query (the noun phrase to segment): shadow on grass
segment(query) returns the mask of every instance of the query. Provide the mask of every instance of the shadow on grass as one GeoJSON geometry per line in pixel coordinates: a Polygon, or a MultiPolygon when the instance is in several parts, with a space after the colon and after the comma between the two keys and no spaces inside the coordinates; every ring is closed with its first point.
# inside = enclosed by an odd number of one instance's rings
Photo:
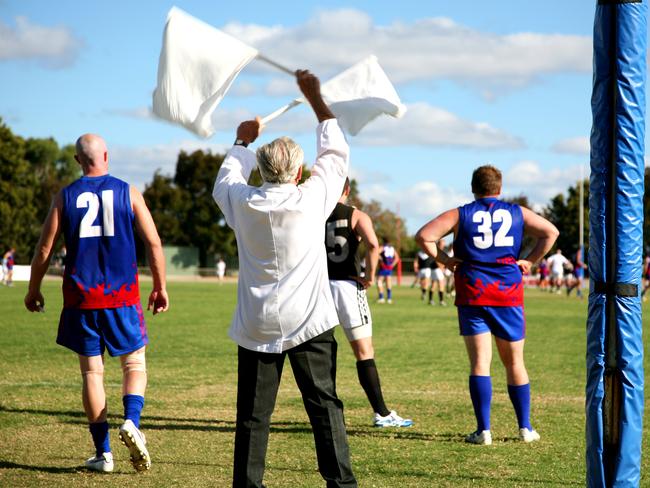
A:
{"type": "Polygon", "coordinates": [[[83,472],[87,471],[82,467],[63,467],[41,466],[28,465],[15,463],[7,461],[0,460],[0,469],[20,469],[30,471],[34,471],[51,473],[55,474],[76,473],[83,472]]]}
{"type": "Polygon", "coordinates": [[[393,439],[408,440],[445,442],[454,443],[464,443],[464,435],[460,433],[427,433],[415,430],[413,427],[403,428],[373,428],[364,429],[347,429],[348,436],[355,437],[367,437],[393,439]]]}
{"type": "MultiPolygon", "coordinates": [[[[235,421],[218,419],[170,417],[164,416],[146,415],[141,422],[142,430],[163,430],[221,432],[235,432],[235,421]]],[[[62,423],[77,425],[87,425],[87,420],[84,411],[23,408],[12,408],[0,404],[0,412],[35,415],[41,415],[59,417],[62,423]]],[[[270,432],[299,433],[311,433],[311,426],[304,422],[272,422],[270,432]]],[[[114,423],[122,423],[123,417],[118,414],[108,414],[108,421],[114,423]]]]}

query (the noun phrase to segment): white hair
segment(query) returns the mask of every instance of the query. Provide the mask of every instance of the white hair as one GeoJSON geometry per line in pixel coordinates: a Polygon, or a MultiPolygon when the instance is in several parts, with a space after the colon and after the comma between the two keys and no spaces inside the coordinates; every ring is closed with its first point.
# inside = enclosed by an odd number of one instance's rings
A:
{"type": "Polygon", "coordinates": [[[293,182],[304,160],[304,153],[301,147],[291,139],[287,137],[281,137],[258,148],[257,153],[257,162],[263,182],[283,184],[293,182]]]}

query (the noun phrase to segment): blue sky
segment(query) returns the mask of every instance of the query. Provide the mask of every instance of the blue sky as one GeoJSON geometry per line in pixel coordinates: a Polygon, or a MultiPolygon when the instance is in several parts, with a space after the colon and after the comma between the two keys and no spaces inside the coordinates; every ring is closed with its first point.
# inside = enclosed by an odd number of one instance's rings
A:
{"type": "MultiPolygon", "coordinates": [[[[143,188],[156,169],[172,174],[179,149],[225,151],[231,144],[239,121],[271,112],[299,94],[292,78],[255,60],[244,69],[215,113],[216,134],[204,141],[184,129],[153,118],[149,113],[167,11],[174,5],[256,47],[266,55],[292,68],[308,68],[325,80],[370,54],[376,55],[408,109],[403,119],[382,118],[369,124],[358,136],[349,138],[352,150],[352,176],[358,180],[362,198],[377,198],[394,211],[398,208],[411,232],[443,210],[470,199],[469,180],[474,167],[489,162],[503,169],[506,195],[526,194],[538,206],[577,181],[581,166],[587,169],[591,82],[591,38],[595,1],[579,0],[525,2],[510,0],[455,2],[450,1],[276,2],[140,1],[0,1],[0,116],[16,133],[26,137],[54,137],[60,144],[73,143],[82,132],[97,132],[107,139],[112,173],[143,188]]],[[[303,144],[308,161],[313,160],[315,120],[307,108],[298,107],[270,124],[260,141],[287,134],[303,144]]]]}

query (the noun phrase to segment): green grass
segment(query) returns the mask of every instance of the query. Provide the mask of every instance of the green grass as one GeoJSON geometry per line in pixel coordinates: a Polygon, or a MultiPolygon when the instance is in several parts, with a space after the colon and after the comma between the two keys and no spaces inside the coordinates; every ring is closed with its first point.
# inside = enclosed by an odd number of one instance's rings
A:
{"type": "MultiPolygon", "coordinates": [[[[377,430],[371,427],[371,411],[356,376],[355,362],[341,331],[336,333],[340,346],[338,366],[338,392],[344,403],[354,471],[362,487],[433,487],[496,486],[501,487],[583,486],[585,478],[584,453],[585,302],[535,291],[528,292],[526,300],[528,329],[526,360],[532,384],[532,419],[543,440],[530,446],[516,442],[516,423],[506,390],[504,371],[496,357],[492,369],[494,389],[492,416],[493,446],[465,445],[463,438],[475,425],[467,388],[468,365],[462,341],[458,335],[455,309],[426,306],[419,299],[417,289],[396,289],[394,305],[372,305],[376,357],[387,405],[415,421],[413,428],[377,430]]],[[[152,471],[139,475],[132,471],[126,450],[120,445],[115,431],[121,420],[120,371],[117,359],[107,359],[106,382],[116,468],[112,476],[86,472],[80,466],[93,450],[80,400],[80,377],[75,354],[55,344],[61,299],[59,282],[45,282],[44,291],[47,302],[45,314],[29,314],[22,306],[25,284],[0,288],[0,487],[65,486],[132,486],[135,482],[144,487],[187,486],[230,486],[233,449],[236,387],[236,346],[226,335],[235,302],[235,284],[170,283],[171,309],[167,314],[147,319],[151,344],[148,350],[149,385],[142,423],[153,456],[152,471]]],[[[269,487],[307,487],[324,486],[317,470],[310,427],[287,361],[274,416],[267,459],[265,481],[269,487]]],[[[647,461],[644,457],[642,485],[648,486],[647,461]]],[[[649,448],[646,434],[643,449],[649,448]]]]}

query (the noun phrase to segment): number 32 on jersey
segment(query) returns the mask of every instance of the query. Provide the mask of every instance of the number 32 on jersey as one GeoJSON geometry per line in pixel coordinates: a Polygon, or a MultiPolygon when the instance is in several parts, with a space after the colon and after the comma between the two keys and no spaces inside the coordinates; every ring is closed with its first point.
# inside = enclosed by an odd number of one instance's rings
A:
{"type": "Polygon", "coordinates": [[[78,195],[76,202],[76,208],[88,208],[81,221],[79,231],[79,237],[82,238],[107,236],[110,237],[115,235],[114,230],[113,190],[105,190],[101,192],[102,225],[93,225],[99,212],[100,204],[98,195],[91,192],[85,192],[78,195]]]}
{"type": "Polygon", "coordinates": [[[512,216],[508,210],[502,209],[496,209],[492,215],[486,211],[478,211],[473,214],[472,221],[479,224],[477,230],[481,235],[473,237],[473,243],[479,249],[487,249],[491,247],[506,247],[514,245],[514,237],[508,235],[512,225],[512,216]],[[502,224],[493,235],[492,223],[500,223],[502,224]]]}

